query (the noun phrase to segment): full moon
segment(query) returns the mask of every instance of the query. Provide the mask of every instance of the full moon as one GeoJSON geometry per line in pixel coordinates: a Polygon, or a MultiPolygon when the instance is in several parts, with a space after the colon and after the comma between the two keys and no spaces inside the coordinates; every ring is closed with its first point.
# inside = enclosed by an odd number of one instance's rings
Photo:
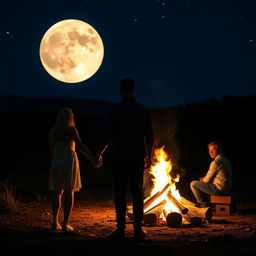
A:
{"type": "Polygon", "coordinates": [[[104,51],[103,43],[99,34],[92,26],[85,22],[74,19],[69,19],[58,22],[47,30],[42,39],[40,45],[40,58],[43,66],[48,73],[57,80],[67,83],[76,83],[81,82],[89,78],[95,74],[101,65],[103,59],[104,51]]]}

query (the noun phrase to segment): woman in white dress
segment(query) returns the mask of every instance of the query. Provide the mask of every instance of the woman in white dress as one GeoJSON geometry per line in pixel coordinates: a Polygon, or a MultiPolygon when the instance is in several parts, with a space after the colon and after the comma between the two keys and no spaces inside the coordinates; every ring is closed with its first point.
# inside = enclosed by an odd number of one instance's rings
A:
{"type": "Polygon", "coordinates": [[[61,109],[58,114],[54,127],[50,130],[49,139],[50,149],[53,155],[51,165],[49,177],[49,189],[53,191],[52,204],[53,220],[52,225],[52,229],[56,231],[60,230],[65,231],[72,231],[74,230],[69,221],[74,202],[74,192],[79,190],[82,187],[81,182],[79,162],[75,149],[76,144],[82,153],[86,156],[93,162],[94,159],[91,153],[81,140],[75,125],[73,113],[71,109],[66,107],[61,109]],[[59,222],[59,213],[61,206],[62,194],[64,198],[64,219],[62,227],[59,222]]]}

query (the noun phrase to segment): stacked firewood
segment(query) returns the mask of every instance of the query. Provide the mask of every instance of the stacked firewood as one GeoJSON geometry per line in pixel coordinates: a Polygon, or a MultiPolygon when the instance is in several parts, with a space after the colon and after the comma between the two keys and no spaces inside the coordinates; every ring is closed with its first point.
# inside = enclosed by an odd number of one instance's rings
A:
{"type": "MultiPolygon", "coordinates": [[[[211,207],[199,208],[192,202],[183,197],[182,196],[179,200],[175,198],[170,190],[170,186],[168,183],[162,190],[158,192],[154,195],[145,199],[144,202],[144,224],[149,225],[155,225],[163,215],[166,220],[167,225],[173,227],[180,227],[184,223],[188,223],[193,225],[198,226],[202,224],[204,219],[211,220],[212,216],[212,211],[211,207]],[[177,211],[171,211],[167,212],[165,208],[165,203],[166,205],[168,199],[176,206],[177,211]],[[158,203],[154,204],[163,194],[166,194],[165,198],[158,203]]],[[[130,220],[133,220],[132,207],[130,207],[127,212],[127,216],[128,216],[130,220]]]]}

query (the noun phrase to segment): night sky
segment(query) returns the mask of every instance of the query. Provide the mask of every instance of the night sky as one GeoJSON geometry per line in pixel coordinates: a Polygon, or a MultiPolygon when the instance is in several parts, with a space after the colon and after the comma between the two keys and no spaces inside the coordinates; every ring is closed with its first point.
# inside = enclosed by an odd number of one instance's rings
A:
{"type": "Polygon", "coordinates": [[[18,95],[48,97],[75,97],[104,100],[114,102],[119,101],[119,80],[124,77],[130,77],[134,79],[137,87],[136,97],[139,101],[147,106],[177,106],[214,98],[219,99],[226,95],[237,96],[256,94],[256,0],[250,0],[153,0],[118,0],[93,0],[15,1],[9,0],[1,3],[0,14],[1,75],[0,90],[0,95],[18,95]],[[102,38],[104,46],[104,58],[100,69],[89,79],[81,83],[71,84],[61,82],[51,77],[42,66],[39,55],[39,46],[44,33],[54,24],[65,19],[78,19],[86,22],[95,28],[102,38]]]}

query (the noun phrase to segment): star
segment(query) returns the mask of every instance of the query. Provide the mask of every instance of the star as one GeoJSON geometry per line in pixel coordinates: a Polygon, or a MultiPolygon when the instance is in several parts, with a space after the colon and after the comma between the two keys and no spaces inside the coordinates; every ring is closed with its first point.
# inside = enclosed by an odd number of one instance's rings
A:
{"type": "Polygon", "coordinates": [[[255,45],[254,40],[255,39],[251,38],[250,37],[249,42],[250,47],[254,47],[255,45]]]}

